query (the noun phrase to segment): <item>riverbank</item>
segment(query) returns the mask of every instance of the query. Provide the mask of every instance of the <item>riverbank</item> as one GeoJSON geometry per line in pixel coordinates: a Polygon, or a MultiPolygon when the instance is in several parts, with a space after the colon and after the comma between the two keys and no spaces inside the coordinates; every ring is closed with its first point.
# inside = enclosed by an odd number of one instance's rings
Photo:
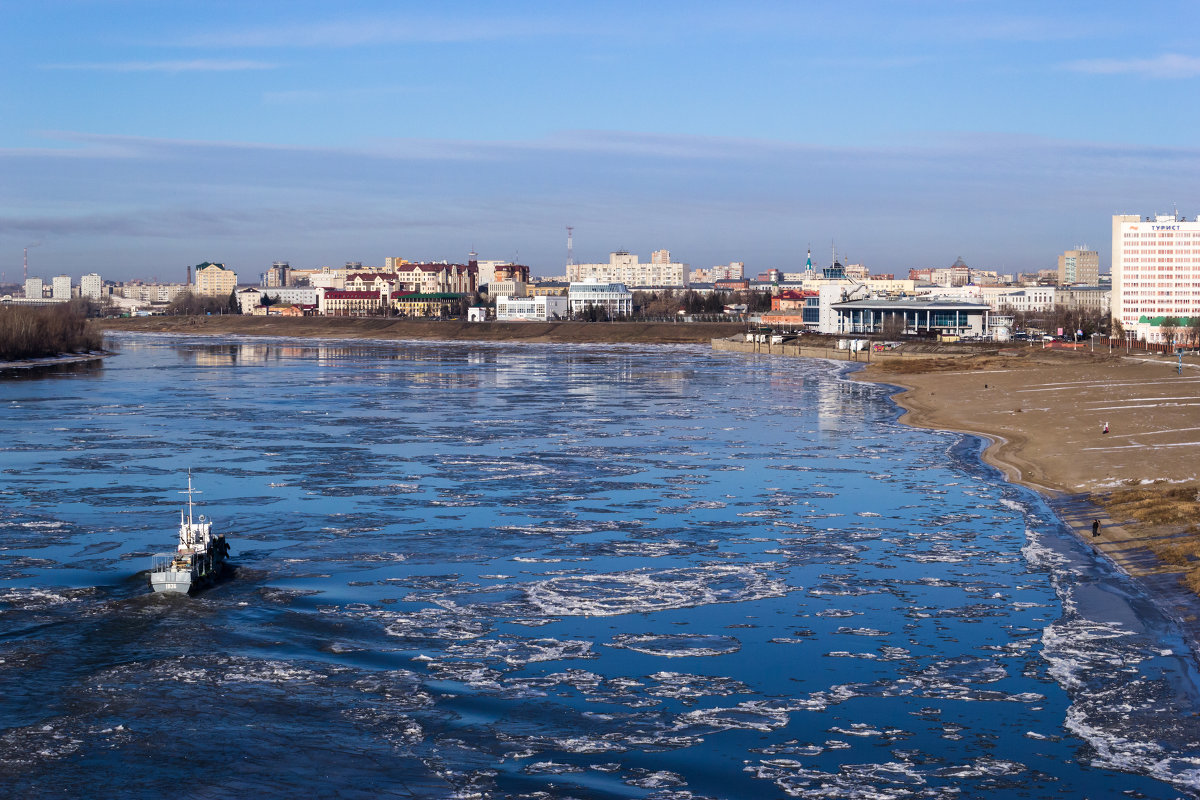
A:
{"type": "Polygon", "coordinates": [[[100,331],[185,334],[190,335],[226,335],[337,339],[425,340],[459,340],[505,342],[604,344],[707,344],[714,338],[726,337],[745,331],[745,323],[703,323],[575,322],[496,322],[474,323],[450,320],[444,321],[354,317],[317,317],[297,318],[226,315],[198,317],[145,317],[95,320],[93,324],[100,331]]]}
{"type": "Polygon", "coordinates": [[[866,350],[839,349],[837,336],[808,336],[786,343],[778,343],[770,341],[746,341],[740,335],[735,337],[714,339],[711,344],[715,351],[762,355],[776,355],[867,363],[878,361],[916,359],[927,361],[931,358],[955,359],[970,357],[978,354],[982,348],[967,346],[953,346],[947,347],[925,345],[919,349],[913,346],[878,352],[866,350]]]}
{"type": "Polygon", "coordinates": [[[895,385],[904,389],[893,398],[906,412],[903,420],[910,425],[979,434],[992,441],[984,459],[1004,472],[1009,479],[1048,494],[1109,492],[1134,486],[1169,485],[1196,482],[1200,476],[1200,419],[1200,364],[1193,359],[1179,373],[1176,360],[1158,357],[1094,354],[1015,347],[995,354],[963,359],[919,359],[874,362],[855,377],[895,385]]]}
{"type": "Polygon", "coordinates": [[[950,361],[939,359],[876,362],[853,377],[902,387],[893,399],[905,411],[900,420],[913,426],[970,433],[989,440],[982,459],[1002,471],[1007,479],[1042,493],[1066,527],[1137,580],[1162,608],[1176,619],[1200,661],[1200,499],[1200,365],[1191,358],[1180,371],[1175,358],[1045,350],[1017,346],[988,356],[950,361]]]}

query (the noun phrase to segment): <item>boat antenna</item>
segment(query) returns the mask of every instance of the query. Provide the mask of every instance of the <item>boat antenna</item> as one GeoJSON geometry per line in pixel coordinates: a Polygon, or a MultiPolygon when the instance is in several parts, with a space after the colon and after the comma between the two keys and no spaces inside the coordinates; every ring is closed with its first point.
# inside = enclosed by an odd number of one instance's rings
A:
{"type": "Polygon", "coordinates": [[[194,490],[192,486],[192,475],[190,467],[188,473],[188,489],[184,493],[188,495],[188,524],[190,527],[193,523],[193,495],[195,494],[202,493],[198,490],[194,490]]]}

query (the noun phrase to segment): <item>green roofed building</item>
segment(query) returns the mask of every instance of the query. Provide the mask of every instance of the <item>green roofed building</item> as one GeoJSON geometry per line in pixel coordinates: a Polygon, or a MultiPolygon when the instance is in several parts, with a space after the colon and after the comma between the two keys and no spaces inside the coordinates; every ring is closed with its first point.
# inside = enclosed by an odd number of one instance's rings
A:
{"type": "Polygon", "coordinates": [[[463,298],[467,295],[459,293],[412,293],[392,296],[392,306],[401,316],[410,317],[438,317],[451,316],[460,312],[463,298]]]}
{"type": "Polygon", "coordinates": [[[1172,317],[1168,315],[1151,316],[1142,314],[1135,324],[1126,328],[1126,333],[1139,340],[1154,344],[1170,344],[1193,347],[1200,346],[1200,316],[1184,316],[1172,317]]]}

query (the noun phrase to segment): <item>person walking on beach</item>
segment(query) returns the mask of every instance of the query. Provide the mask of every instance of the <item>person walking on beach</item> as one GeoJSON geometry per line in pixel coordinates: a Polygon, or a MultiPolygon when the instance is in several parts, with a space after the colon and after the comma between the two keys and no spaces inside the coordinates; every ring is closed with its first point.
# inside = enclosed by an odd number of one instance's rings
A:
{"type": "Polygon", "coordinates": [[[1109,425],[1107,421],[1105,421],[1103,427],[1102,433],[1104,434],[1108,434],[1109,432],[1109,425]]]}
{"type": "Polygon", "coordinates": [[[1092,525],[1092,533],[1093,537],[1099,536],[1100,522],[1098,519],[1094,519],[1092,525]]]}

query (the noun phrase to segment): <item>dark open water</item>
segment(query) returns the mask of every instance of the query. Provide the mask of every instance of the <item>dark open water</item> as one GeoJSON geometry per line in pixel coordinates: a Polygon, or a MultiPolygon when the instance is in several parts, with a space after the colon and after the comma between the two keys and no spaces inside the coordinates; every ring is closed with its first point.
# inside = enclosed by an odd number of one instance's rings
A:
{"type": "Polygon", "coordinates": [[[978,465],[976,441],[901,427],[884,388],[845,382],[831,363],[714,354],[706,348],[630,348],[409,343],[328,345],[126,337],[105,365],[0,379],[0,795],[7,797],[540,797],[555,798],[958,797],[1174,797],[1200,794],[1197,674],[1177,635],[1138,594],[1061,531],[1041,501],[978,465]],[[189,467],[209,513],[232,540],[237,577],[193,599],[149,596],[145,583],[150,553],[172,547],[189,467]]]}

